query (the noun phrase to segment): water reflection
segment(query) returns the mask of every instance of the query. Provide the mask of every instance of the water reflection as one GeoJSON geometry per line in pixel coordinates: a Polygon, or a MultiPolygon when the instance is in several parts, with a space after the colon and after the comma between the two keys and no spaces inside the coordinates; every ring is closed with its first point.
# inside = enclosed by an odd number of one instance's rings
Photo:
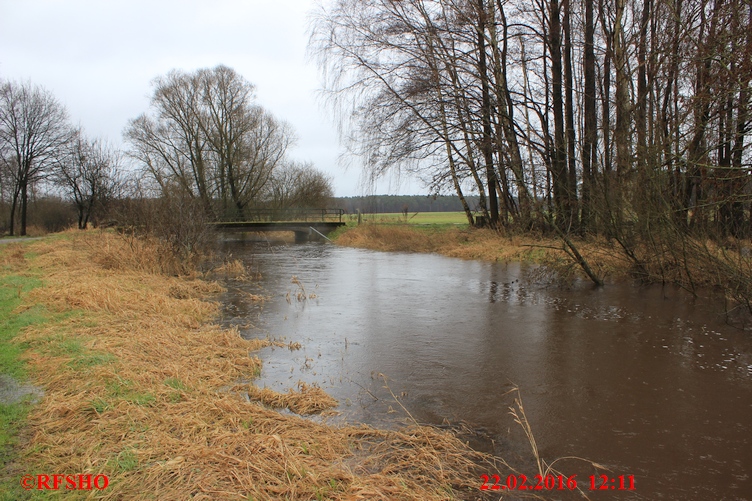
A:
{"type": "MultiPolygon", "coordinates": [[[[270,349],[262,353],[265,363],[259,384],[283,391],[301,381],[319,384],[339,400],[345,418],[386,426],[404,417],[400,403],[419,421],[436,423],[464,421],[489,432],[486,446],[507,458],[519,457],[523,469],[528,446],[509,414],[511,387],[518,386],[542,456],[548,460],[565,455],[585,457],[610,466],[614,475],[636,475],[637,491],[618,495],[623,498],[664,499],[752,498],[752,485],[745,466],[752,460],[752,342],[748,333],[726,325],[717,305],[666,287],[609,286],[595,289],[584,281],[566,289],[534,282],[535,268],[448,259],[433,255],[381,253],[316,244],[289,246],[233,247],[233,253],[256,266],[264,278],[263,287],[274,297],[260,308],[236,292],[225,297],[227,321],[255,326],[243,332],[248,336],[272,335],[302,344],[302,350],[270,349]],[[301,286],[290,282],[293,275],[314,298],[299,302],[294,296],[301,286]]],[[[254,293],[256,285],[242,285],[254,293]]]]}

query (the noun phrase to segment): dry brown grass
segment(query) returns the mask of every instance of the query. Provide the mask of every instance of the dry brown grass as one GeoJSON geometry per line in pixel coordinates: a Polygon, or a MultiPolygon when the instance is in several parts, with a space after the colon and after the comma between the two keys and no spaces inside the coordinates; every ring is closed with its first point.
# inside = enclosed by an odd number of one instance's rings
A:
{"type": "Polygon", "coordinates": [[[297,414],[304,415],[316,414],[337,407],[338,402],[317,386],[309,385],[303,382],[298,382],[298,390],[289,389],[285,394],[277,392],[268,388],[260,389],[251,384],[248,388],[249,399],[261,402],[270,407],[278,409],[285,408],[297,414]]]}
{"type": "MultiPolygon", "coordinates": [[[[221,289],[217,284],[159,274],[159,267],[146,265],[156,251],[107,233],[87,232],[53,242],[39,241],[26,247],[37,255],[26,264],[39,272],[46,284],[25,296],[25,305],[42,304],[63,319],[42,327],[29,327],[22,336],[36,383],[45,387],[45,398],[31,412],[29,423],[30,440],[20,458],[26,471],[73,474],[85,473],[108,474],[111,483],[106,490],[91,494],[102,499],[327,499],[344,500],[377,499],[433,500],[479,497],[480,473],[506,471],[488,457],[473,451],[450,432],[419,426],[400,431],[384,431],[366,427],[343,426],[337,428],[276,411],[245,398],[236,389],[259,373],[260,361],[251,354],[269,341],[244,341],[236,331],[211,324],[218,307],[204,298],[221,289]]],[[[285,397],[284,406],[301,413],[330,407],[334,402],[318,388],[303,387],[285,397]]],[[[254,397],[265,392],[251,387],[254,397]]]]}
{"type": "Polygon", "coordinates": [[[0,257],[0,262],[3,270],[10,271],[16,271],[22,269],[26,263],[25,255],[26,251],[23,245],[16,243],[10,243],[6,244],[1,244],[5,246],[0,257]]]}
{"type": "Polygon", "coordinates": [[[694,293],[711,288],[722,291],[731,303],[743,306],[752,313],[752,256],[747,241],[730,238],[720,243],[708,238],[694,238],[675,232],[646,242],[639,242],[631,247],[633,274],[647,282],[668,282],[677,284],[694,293]]]}
{"type": "Polygon", "coordinates": [[[228,259],[214,269],[215,273],[223,275],[227,278],[245,278],[249,276],[249,273],[244,263],[237,259],[228,259]]]}
{"type": "Polygon", "coordinates": [[[118,234],[93,230],[75,235],[74,242],[82,246],[95,246],[90,250],[91,257],[103,268],[113,270],[128,270],[150,274],[160,274],[186,276],[196,276],[196,264],[201,258],[197,256],[191,256],[185,259],[176,254],[169,243],[157,237],[146,235],[138,236],[132,233],[125,232],[118,234]],[[101,239],[91,238],[91,235],[104,235],[101,239]]]}
{"type": "Polygon", "coordinates": [[[336,242],[341,245],[384,251],[399,251],[432,252],[436,251],[438,243],[432,234],[419,231],[407,226],[363,225],[344,232],[337,238],[336,242]]]}
{"type": "Polygon", "coordinates": [[[26,236],[31,237],[39,237],[47,235],[49,233],[43,226],[35,225],[27,225],[27,232],[26,236]]]}

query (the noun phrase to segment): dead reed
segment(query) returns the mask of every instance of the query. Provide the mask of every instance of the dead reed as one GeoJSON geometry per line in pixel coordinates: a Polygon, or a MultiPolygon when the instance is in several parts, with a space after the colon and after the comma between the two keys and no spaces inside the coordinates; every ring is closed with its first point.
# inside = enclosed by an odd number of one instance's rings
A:
{"type": "Polygon", "coordinates": [[[242,277],[248,275],[245,265],[240,260],[234,259],[229,259],[213,270],[217,273],[223,274],[229,277],[242,277]]]}
{"type": "Polygon", "coordinates": [[[248,388],[249,399],[261,402],[274,409],[285,408],[297,414],[304,415],[316,414],[337,407],[338,402],[319,387],[314,385],[308,385],[303,382],[297,382],[298,390],[289,389],[287,393],[280,393],[267,388],[261,389],[251,384],[248,388]]]}
{"type": "Polygon", "coordinates": [[[86,232],[52,242],[42,240],[26,247],[35,254],[23,263],[25,269],[33,268],[46,284],[24,296],[25,306],[44,305],[61,319],[41,327],[30,326],[22,335],[36,384],[44,385],[46,396],[31,412],[29,423],[30,440],[20,458],[26,472],[105,473],[111,478],[108,489],[91,495],[103,499],[326,499],[343,500],[376,499],[432,500],[479,499],[480,472],[503,472],[503,465],[469,447],[450,432],[417,425],[401,431],[384,431],[362,426],[333,427],[269,409],[279,405],[299,413],[320,411],[336,404],[319,388],[300,385],[299,391],[280,396],[251,386],[247,395],[261,402],[245,400],[237,386],[259,374],[260,361],[251,353],[270,342],[243,340],[234,329],[223,329],[211,323],[219,308],[205,297],[222,289],[219,285],[185,277],[165,276],[158,262],[160,252],[145,241],[133,242],[108,233],[86,232]]]}

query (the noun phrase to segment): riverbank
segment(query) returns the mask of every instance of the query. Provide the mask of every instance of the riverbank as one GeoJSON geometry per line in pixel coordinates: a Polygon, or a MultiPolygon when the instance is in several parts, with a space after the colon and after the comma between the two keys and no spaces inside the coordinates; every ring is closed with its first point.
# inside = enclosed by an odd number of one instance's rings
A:
{"type": "Polygon", "coordinates": [[[314,422],[287,411],[277,411],[252,399],[302,411],[307,400],[322,401],[313,389],[303,387],[294,395],[264,394],[251,385],[262,364],[252,352],[272,342],[243,340],[235,329],[224,329],[214,324],[219,308],[210,298],[222,290],[220,284],[195,277],[170,277],[161,272],[157,247],[111,234],[91,231],[70,233],[1,248],[3,303],[11,313],[3,328],[9,350],[2,370],[44,392],[38,403],[1,403],[3,413],[15,428],[3,446],[0,500],[29,499],[35,497],[20,484],[25,475],[107,475],[107,486],[86,496],[111,499],[477,499],[481,473],[508,473],[489,457],[473,451],[452,433],[418,425],[394,433],[357,425],[336,427],[314,422]]]}
{"type": "Polygon", "coordinates": [[[606,283],[634,280],[644,283],[673,283],[697,295],[709,295],[720,290],[730,302],[752,312],[752,253],[746,241],[733,241],[722,247],[710,240],[655,241],[635,244],[628,250],[602,237],[571,238],[569,248],[560,238],[535,235],[504,235],[488,229],[479,229],[461,225],[365,224],[339,229],[332,238],[339,245],[383,251],[436,253],[449,257],[504,262],[525,262],[544,265],[556,279],[568,281],[576,277],[589,279],[572,248],[576,249],[595,277],[606,283]]]}
{"type": "MultiPolygon", "coordinates": [[[[569,278],[582,273],[564,250],[560,239],[529,236],[504,236],[490,229],[478,229],[467,226],[427,225],[395,225],[363,224],[338,231],[333,239],[339,245],[383,251],[437,253],[449,257],[504,262],[526,262],[545,265],[557,271],[560,277],[569,278]]],[[[613,280],[629,277],[630,264],[614,247],[601,240],[593,240],[588,242],[580,241],[576,243],[578,250],[600,277],[613,280]]]]}

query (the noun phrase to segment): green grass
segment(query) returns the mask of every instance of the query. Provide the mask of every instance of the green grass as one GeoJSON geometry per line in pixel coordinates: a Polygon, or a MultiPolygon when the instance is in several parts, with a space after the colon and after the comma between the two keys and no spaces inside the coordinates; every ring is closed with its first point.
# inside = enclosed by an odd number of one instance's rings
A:
{"type": "Polygon", "coordinates": [[[188,391],[188,387],[179,379],[174,377],[169,378],[165,379],[164,384],[177,391],[171,393],[168,400],[172,403],[176,403],[182,401],[182,393],[188,391]]]}
{"type": "MultiPolygon", "coordinates": [[[[66,356],[71,358],[66,365],[75,370],[85,370],[92,367],[117,361],[117,357],[110,353],[94,351],[84,346],[92,338],[83,336],[77,337],[72,337],[71,323],[60,326],[53,334],[42,337],[33,345],[34,349],[41,353],[52,356],[66,356]]],[[[55,315],[52,320],[58,321],[74,319],[76,327],[91,327],[97,324],[83,317],[80,312],[73,311],[55,315]]]]}
{"type": "Polygon", "coordinates": [[[28,409],[28,404],[25,402],[10,405],[0,404],[0,465],[4,465],[11,460],[13,456],[11,447],[15,444],[17,440],[16,436],[20,425],[25,419],[28,409]]]}
{"type": "Polygon", "coordinates": [[[84,369],[100,365],[111,363],[117,360],[117,357],[109,353],[97,352],[90,352],[86,353],[82,353],[78,356],[66,364],[73,369],[84,369]]]}
{"type": "Polygon", "coordinates": [[[183,391],[187,391],[188,389],[186,385],[179,379],[174,377],[170,377],[165,380],[164,384],[176,390],[183,391]]]}
{"type": "Polygon", "coordinates": [[[121,399],[134,404],[142,406],[148,406],[155,402],[156,399],[154,395],[150,393],[139,393],[134,388],[134,383],[127,379],[118,378],[115,380],[111,381],[106,385],[110,396],[116,399],[121,399]]]}
{"type": "MultiPolygon", "coordinates": [[[[0,374],[9,376],[18,381],[22,381],[26,376],[26,368],[20,357],[26,346],[12,341],[25,327],[47,321],[50,316],[45,308],[37,306],[19,311],[23,295],[42,283],[36,278],[17,275],[0,276],[0,374]]],[[[18,433],[25,421],[30,405],[28,398],[16,403],[0,403],[0,472],[15,458],[14,446],[18,443],[18,433]]],[[[0,492],[14,492],[18,490],[13,484],[14,478],[6,479],[4,475],[0,475],[0,492]]]]}
{"type": "MultiPolygon", "coordinates": [[[[467,218],[464,212],[426,212],[412,213],[408,212],[407,216],[401,213],[393,213],[361,214],[361,220],[363,223],[378,224],[399,224],[422,225],[464,225],[468,224],[467,218]]],[[[351,214],[342,218],[350,225],[357,225],[358,216],[351,214]]]]}
{"type": "Polygon", "coordinates": [[[156,397],[151,393],[142,393],[135,390],[133,381],[117,377],[106,383],[107,395],[108,399],[97,398],[91,401],[91,409],[100,414],[111,408],[113,403],[118,400],[129,402],[141,406],[150,406],[156,401],[156,397]]]}
{"type": "Polygon", "coordinates": [[[94,410],[99,414],[103,413],[111,407],[108,402],[100,398],[97,398],[91,401],[92,409],[94,410]]]}
{"type": "Polygon", "coordinates": [[[136,455],[131,448],[126,448],[118,454],[113,463],[120,472],[126,472],[134,470],[138,467],[138,460],[136,455]]]}
{"type": "Polygon", "coordinates": [[[49,318],[48,312],[42,307],[37,306],[21,311],[16,310],[21,303],[21,297],[30,290],[41,285],[41,281],[32,278],[15,275],[0,276],[0,373],[9,375],[15,378],[25,377],[24,365],[20,358],[23,346],[9,342],[26,326],[43,322],[49,318]]]}

